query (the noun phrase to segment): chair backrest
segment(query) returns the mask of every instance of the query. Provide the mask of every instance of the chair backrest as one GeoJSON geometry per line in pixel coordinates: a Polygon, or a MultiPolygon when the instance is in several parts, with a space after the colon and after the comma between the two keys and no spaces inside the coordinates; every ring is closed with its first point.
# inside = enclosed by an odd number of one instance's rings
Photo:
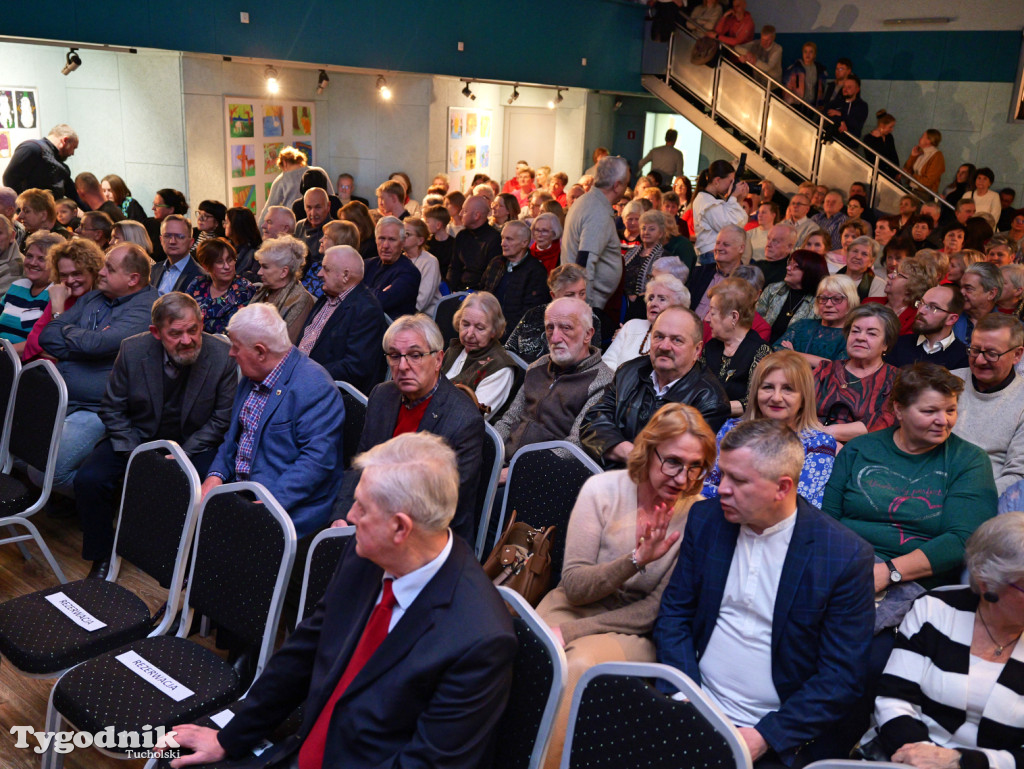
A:
{"type": "Polygon", "coordinates": [[[7,461],[7,449],[17,381],[21,371],[21,362],[10,341],[0,338],[0,465],[6,472],[9,468],[7,461]]]}
{"type": "Polygon", "coordinates": [[[301,622],[314,608],[323,596],[338,566],[345,554],[354,549],[354,525],[336,528],[329,528],[317,534],[310,545],[307,555],[300,599],[297,622],[301,622]]]}
{"type": "Polygon", "coordinates": [[[128,463],[113,550],[111,580],[119,569],[118,559],[123,558],[151,576],[162,586],[170,591],[169,603],[174,602],[173,612],[170,606],[164,616],[170,621],[176,611],[198,513],[200,480],[197,472],[180,446],[176,442],[160,440],[142,444],[132,452],[128,463]]]}
{"type": "Polygon", "coordinates": [[[47,496],[52,482],[55,461],[67,408],[67,388],[57,369],[50,361],[40,360],[26,365],[18,378],[11,422],[9,450],[11,456],[24,461],[44,475],[43,493],[47,496]]]}
{"type": "Polygon", "coordinates": [[[444,297],[439,301],[434,311],[434,320],[442,334],[444,341],[444,348],[447,349],[450,341],[458,336],[454,328],[453,319],[463,300],[473,292],[467,291],[458,291],[444,297]]]}
{"type": "Polygon", "coordinates": [[[567,663],[564,651],[545,622],[540,618],[524,598],[510,588],[498,587],[503,598],[515,612],[514,625],[518,641],[518,649],[513,665],[513,678],[509,701],[498,725],[493,769],[535,769],[543,764],[552,733],[555,718],[567,685],[567,663]]]}
{"type": "Polygon", "coordinates": [[[341,381],[335,382],[341,394],[345,409],[345,418],[343,428],[343,468],[348,469],[351,465],[353,459],[358,450],[358,444],[364,428],[367,408],[367,396],[349,383],[341,381]]]}
{"type": "Polygon", "coordinates": [[[485,436],[481,461],[481,471],[477,491],[477,506],[478,514],[475,552],[478,559],[486,553],[489,526],[494,499],[496,495],[501,471],[504,464],[504,441],[490,423],[485,422],[485,436]]]}
{"type": "Polygon", "coordinates": [[[699,766],[706,769],[752,769],[750,754],[738,731],[692,680],[671,666],[649,663],[620,663],[597,664],[582,676],[574,693],[561,768],[616,769],[626,766],[699,766]],[[671,697],[651,685],[651,679],[664,681],[681,693],[671,697]]]}
{"type": "MultiPolygon", "coordinates": [[[[862,760],[840,759],[826,759],[807,764],[805,765],[804,769],[865,769],[866,763],[862,760]]],[[[907,769],[908,764],[903,764],[891,762],[875,761],[870,761],[870,769],[907,769]]]]}
{"type": "Polygon", "coordinates": [[[204,498],[200,509],[184,608],[177,636],[188,637],[192,610],[209,618],[219,628],[224,628],[247,648],[259,640],[261,644],[256,673],[258,677],[271,651],[280,617],[284,593],[295,557],[296,535],[291,520],[266,488],[255,482],[237,482],[217,487],[204,498]]]}
{"type": "Polygon", "coordinates": [[[553,441],[528,445],[518,450],[510,461],[505,490],[505,495],[497,530],[500,536],[513,510],[517,512],[517,521],[523,521],[535,527],[557,526],[550,551],[552,566],[551,587],[559,583],[564,556],[567,525],[580,489],[588,478],[601,472],[601,468],[578,447],[566,441],[553,441]]]}

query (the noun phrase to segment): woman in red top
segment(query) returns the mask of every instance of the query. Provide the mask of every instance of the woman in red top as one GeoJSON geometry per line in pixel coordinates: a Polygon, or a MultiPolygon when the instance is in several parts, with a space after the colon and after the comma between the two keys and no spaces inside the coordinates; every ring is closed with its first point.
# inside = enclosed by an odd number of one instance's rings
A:
{"type": "Polygon", "coordinates": [[[746,0],[734,0],[731,10],[727,11],[718,22],[713,33],[708,31],[707,36],[716,39],[723,44],[733,46],[743,45],[754,39],[754,23],[751,15],[746,10],[746,0]]]}
{"type": "Polygon", "coordinates": [[[901,260],[887,277],[884,297],[868,297],[863,303],[878,303],[887,305],[897,316],[900,328],[899,335],[912,334],[912,326],[917,314],[916,304],[928,289],[938,284],[939,278],[930,262],[925,257],[915,256],[901,260]]]}
{"type": "Polygon", "coordinates": [[[560,239],[563,229],[558,217],[551,213],[544,212],[538,215],[534,220],[531,226],[533,241],[529,248],[531,255],[538,259],[544,266],[549,274],[560,264],[560,239]]]}

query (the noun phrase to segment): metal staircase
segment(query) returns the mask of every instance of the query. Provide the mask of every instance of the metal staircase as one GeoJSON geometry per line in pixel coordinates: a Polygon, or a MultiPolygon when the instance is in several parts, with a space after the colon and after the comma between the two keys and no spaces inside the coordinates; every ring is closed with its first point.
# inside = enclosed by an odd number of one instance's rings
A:
{"type": "Polygon", "coordinates": [[[869,204],[884,211],[897,211],[900,197],[909,193],[923,200],[936,200],[945,207],[949,205],[939,196],[907,179],[899,168],[874,154],[854,136],[845,141],[833,140],[827,135],[832,120],[785,89],[783,85],[751,66],[740,62],[736,50],[724,45],[714,64],[692,65],[690,56],[697,37],[680,25],[671,38],[665,75],[644,75],[642,83],[647,90],[699,128],[723,148],[736,155],[747,152],[747,166],[760,177],[770,179],[782,191],[793,191],[800,181],[806,180],[845,191],[853,181],[867,182],[873,194],[869,204]]]}

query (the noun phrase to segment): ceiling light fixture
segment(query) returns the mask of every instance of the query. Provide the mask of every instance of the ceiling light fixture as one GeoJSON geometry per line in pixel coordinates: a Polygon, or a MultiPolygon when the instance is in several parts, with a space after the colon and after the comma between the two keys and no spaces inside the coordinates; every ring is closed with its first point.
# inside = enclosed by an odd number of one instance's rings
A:
{"type": "Polygon", "coordinates": [[[547,101],[547,107],[550,109],[554,109],[556,105],[561,103],[564,98],[561,93],[563,89],[559,88],[555,90],[557,94],[555,99],[547,101]]]}
{"type": "Polygon", "coordinates": [[[471,92],[470,87],[471,80],[464,80],[465,85],[461,92],[463,96],[472,100],[476,100],[476,95],[471,92]]]}
{"type": "Polygon", "coordinates": [[[389,100],[392,98],[392,92],[387,83],[386,79],[383,75],[379,75],[376,81],[376,87],[382,99],[389,100]]]}
{"type": "Polygon", "coordinates": [[[267,91],[271,94],[277,94],[280,90],[280,84],[277,69],[269,65],[264,68],[264,75],[266,82],[267,91]]]}
{"type": "Polygon", "coordinates": [[[66,63],[61,71],[62,75],[66,76],[78,69],[82,63],[80,56],[76,53],[77,49],[75,48],[70,48],[66,56],[66,63]]]}
{"type": "Polygon", "coordinates": [[[330,83],[330,79],[325,69],[321,69],[318,74],[318,81],[316,91],[316,95],[322,95],[328,87],[330,83]]]}
{"type": "Polygon", "coordinates": [[[514,87],[511,95],[508,100],[509,105],[513,104],[519,97],[520,95],[518,91],[518,82],[514,87]]]}

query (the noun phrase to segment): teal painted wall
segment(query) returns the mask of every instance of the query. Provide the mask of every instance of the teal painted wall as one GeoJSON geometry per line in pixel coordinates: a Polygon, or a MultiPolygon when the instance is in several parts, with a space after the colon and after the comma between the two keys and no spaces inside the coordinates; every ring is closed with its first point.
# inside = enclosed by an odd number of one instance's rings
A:
{"type": "Polygon", "coordinates": [[[351,0],[312,0],[284,4],[273,0],[182,0],[172,3],[139,0],[135,2],[39,0],[33,3],[8,3],[0,19],[0,34],[40,38],[308,62],[344,66],[631,91],[639,90],[644,6],[616,0],[521,0],[501,3],[470,0],[392,0],[388,3],[368,3],[351,0]],[[250,24],[240,24],[240,11],[250,13],[250,24]],[[456,50],[459,40],[466,44],[463,53],[456,50]]]}

